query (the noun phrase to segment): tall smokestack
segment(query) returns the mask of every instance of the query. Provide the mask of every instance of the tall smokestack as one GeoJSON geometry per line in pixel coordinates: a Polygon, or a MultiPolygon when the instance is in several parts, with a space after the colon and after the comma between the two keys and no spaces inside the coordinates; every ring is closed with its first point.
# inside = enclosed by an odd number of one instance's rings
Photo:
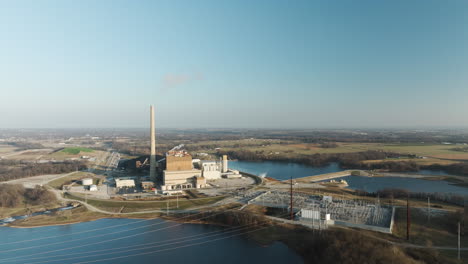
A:
{"type": "Polygon", "coordinates": [[[150,130],[151,146],[150,165],[150,178],[152,181],[156,181],[156,165],[157,167],[156,160],[156,146],[155,131],[154,112],[154,108],[151,104],[150,109],[150,130]]]}
{"type": "Polygon", "coordinates": [[[223,158],[222,163],[222,172],[225,173],[228,171],[228,162],[227,155],[223,155],[222,158],[223,158]]]}

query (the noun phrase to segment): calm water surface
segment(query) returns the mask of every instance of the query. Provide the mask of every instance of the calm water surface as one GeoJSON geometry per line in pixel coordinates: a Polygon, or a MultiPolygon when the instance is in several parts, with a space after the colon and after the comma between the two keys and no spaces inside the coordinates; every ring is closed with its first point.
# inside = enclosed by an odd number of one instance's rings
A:
{"type": "MultiPolygon", "coordinates": [[[[369,177],[349,176],[338,179],[345,179],[348,183],[350,189],[357,189],[372,192],[387,188],[397,188],[406,189],[413,192],[434,192],[468,195],[468,188],[456,186],[444,181],[431,181],[419,179],[395,177],[369,177]]],[[[317,175],[327,173],[343,171],[336,162],[324,167],[313,167],[294,163],[272,162],[258,162],[236,161],[230,161],[228,167],[257,175],[263,175],[281,180],[289,179],[291,174],[293,178],[317,175]]],[[[450,175],[442,171],[421,170],[416,174],[439,175],[450,175]]]]}
{"type": "Polygon", "coordinates": [[[268,246],[262,246],[249,239],[245,235],[233,236],[247,230],[238,231],[209,225],[180,224],[159,219],[149,220],[119,219],[102,219],[97,221],[68,225],[22,229],[18,228],[0,227],[0,263],[118,263],[182,263],[231,263],[235,264],[244,263],[303,263],[302,259],[285,245],[278,241],[268,246]]]}
{"type": "Polygon", "coordinates": [[[337,163],[331,163],[327,166],[323,167],[313,167],[299,164],[295,163],[273,162],[268,161],[260,162],[236,161],[229,161],[229,168],[238,170],[257,175],[265,175],[265,176],[277,179],[282,180],[290,179],[291,174],[293,178],[297,178],[316,175],[327,173],[342,171],[337,163]]]}
{"type": "Polygon", "coordinates": [[[363,190],[369,192],[374,192],[388,188],[392,188],[405,189],[412,192],[443,193],[448,193],[460,195],[468,195],[468,188],[456,186],[444,181],[432,181],[412,178],[392,177],[372,177],[350,176],[334,179],[336,180],[345,179],[348,183],[348,188],[352,189],[363,190]]]}

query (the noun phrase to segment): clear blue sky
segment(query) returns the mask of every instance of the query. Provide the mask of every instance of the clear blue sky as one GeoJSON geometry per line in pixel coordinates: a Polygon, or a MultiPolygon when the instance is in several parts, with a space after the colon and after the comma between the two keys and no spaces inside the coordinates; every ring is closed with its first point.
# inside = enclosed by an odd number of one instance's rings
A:
{"type": "Polygon", "coordinates": [[[164,127],[265,127],[288,128],[426,126],[467,126],[468,117],[468,0],[364,0],[282,1],[278,0],[122,1],[16,1],[0,0],[0,127],[148,127],[149,104],[155,104],[158,125],[164,127]]]}

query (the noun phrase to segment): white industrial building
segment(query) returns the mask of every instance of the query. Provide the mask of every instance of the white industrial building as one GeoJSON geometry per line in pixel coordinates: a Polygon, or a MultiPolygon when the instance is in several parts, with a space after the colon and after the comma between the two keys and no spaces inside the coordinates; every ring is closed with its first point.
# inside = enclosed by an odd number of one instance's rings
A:
{"type": "Polygon", "coordinates": [[[202,172],[202,176],[208,180],[220,179],[221,177],[226,178],[240,178],[241,176],[238,170],[232,170],[228,169],[228,160],[226,155],[223,155],[222,160],[218,161],[201,161],[197,162],[200,166],[202,172]]]}
{"type": "Polygon", "coordinates": [[[87,186],[88,186],[93,184],[93,179],[91,178],[86,178],[82,179],[82,185],[87,186]]]}
{"type": "Polygon", "coordinates": [[[131,178],[119,178],[115,179],[116,186],[117,188],[130,187],[135,187],[135,180],[131,178]]]}
{"type": "Polygon", "coordinates": [[[201,160],[200,165],[202,172],[203,177],[204,177],[208,180],[221,178],[221,170],[222,170],[220,162],[216,161],[202,161],[201,160]]]}

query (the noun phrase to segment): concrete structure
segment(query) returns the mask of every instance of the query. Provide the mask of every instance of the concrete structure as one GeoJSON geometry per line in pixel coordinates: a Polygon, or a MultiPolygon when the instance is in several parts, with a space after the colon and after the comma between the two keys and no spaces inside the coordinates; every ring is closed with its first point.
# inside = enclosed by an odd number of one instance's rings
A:
{"type": "Polygon", "coordinates": [[[191,170],[193,169],[192,158],[189,153],[184,153],[183,155],[177,156],[170,154],[166,155],[166,170],[169,171],[180,171],[191,170]]]}
{"type": "Polygon", "coordinates": [[[202,188],[206,187],[206,178],[204,177],[195,177],[195,187],[198,188],[202,188]]]}
{"type": "Polygon", "coordinates": [[[192,160],[192,156],[186,151],[182,149],[184,145],[181,145],[174,148],[166,153],[165,164],[165,169],[163,173],[161,190],[175,190],[179,189],[200,188],[199,186],[205,187],[206,182],[202,184],[201,179],[197,180],[197,179],[202,176],[202,171],[197,169],[193,168],[192,160]]]}
{"type": "Polygon", "coordinates": [[[82,179],[82,185],[87,186],[94,184],[93,183],[93,179],[89,178],[86,178],[82,179]]]}
{"type": "Polygon", "coordinates": [[[156,144],[155,133],[154,108],[152,105],[150,108],[150,132],[151,144],[150,163],[150,177],[153,182],[157,181],[156,180],[156,169],[157,165],[156,160],[156,144]]]}
{"type": "Polygon", "coordinates": [[[89,190],[90,191],[98,191],[97,185],[90,185],[89,190]]]}
{"type": "Polygon", "coordinates": [[[183,189],[196,188],[196,177],[201,177],[201,170],[191,169],[193,170],[181,171],[169,171],[165,170],[163,173],[163,180],[164,184],[161,187],[162,190],[168,190],[183,189]]]}
{"type": "Polygon", "coordinates": [[[116,179],[115,180],[116,186],[117,188],[130,187],[135,187],[135,183],[134,179],[126,178],[118,178],[116,179]]]}
{"type": "Polygon", "coordinates": [[[227,155],[223,155],[222,166],[222,172],[225,173],[228,171],[228,162],[227,155]]]}
{"type": "Polygon", "coordinates": [[[203,177],[207,179],[208,180],[217,179],[221,178],[221,174],[222,166],[220,163],[221,162],[213,161],[203,161],[199,162],[201,163],[200,167],[201,167],[203,177]]]}

